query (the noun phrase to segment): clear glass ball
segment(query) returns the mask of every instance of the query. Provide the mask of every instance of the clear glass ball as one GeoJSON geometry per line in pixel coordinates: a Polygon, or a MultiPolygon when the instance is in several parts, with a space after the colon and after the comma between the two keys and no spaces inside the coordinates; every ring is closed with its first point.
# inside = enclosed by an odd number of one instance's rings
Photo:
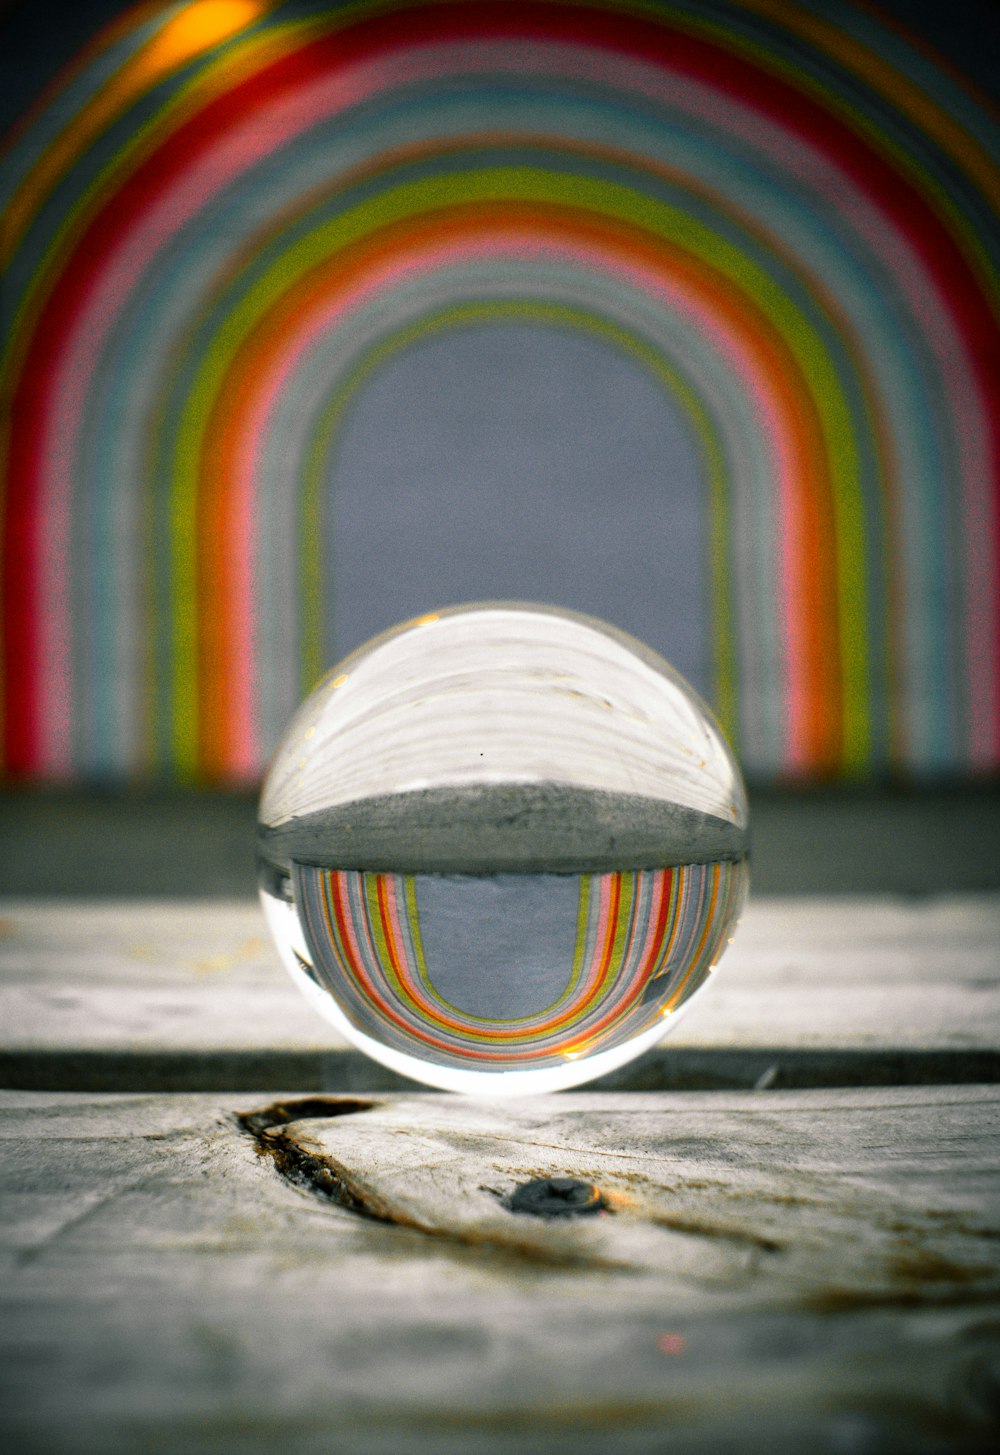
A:
{"type": "Polygon", "coordinates": [[[740,771],[713,717],[689,685],[658,654],[612,626],[563,609],[500,602],[450,608],[406,623],[370,641],[334,668],[300,708],[279,745],[264,783],[258,821],[259,884],[266,917],[285,966],[310,1002],[349,1040],[386,1066],[430,1085],[482,1096],[566,1089],[621,1066],[657,1042],[718,963],[747,894],[748,809],[740,771]]]}

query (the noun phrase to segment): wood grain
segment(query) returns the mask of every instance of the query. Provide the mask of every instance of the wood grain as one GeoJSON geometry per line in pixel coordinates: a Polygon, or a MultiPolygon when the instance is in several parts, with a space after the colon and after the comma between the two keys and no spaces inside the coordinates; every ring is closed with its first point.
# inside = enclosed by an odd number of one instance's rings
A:
{"type": "MultiPolygon", "coordinates": [[[[404,1083],[348,1047],[312,1012],[281,969],[255,902],[82,902],[22,900],[0,904],[0,1065],[6,1084],[60,1089],[145,1088],[391,1089],[404,1083]]],[[[717,975],[653,1056],[620,1075],[620,1086],[751,1085],[775,1067],[772,1084],[995,1078],[1000,1066],[1000,896],[931,899],[765,899],[751,902],[717,975]]]]}
{"type": "Polygon", "coordinates": [[[206,1097],[89,1097],[6,1094],[1,1117],[0,1421],[13,1449],[79,1455],[137,1452],[441,1452],[627,1452],[855,1450],[920,1455],[985,1450],[995,1441],[1000,1344],[999,1220],[995,1133],[999,1094],[994,1087],[920,1090],[643,1096],[573,1093],[495,1108],[443,1096],[388,1097],[366,1110],[307,1102],[277,1129],[317,1162],[346,1172],[369,1215],[349,1210],[300,1169],[296,1184],[239,1124],[238,1113],[274,1111],[268,1102],[206,1097]],[[507,1212],[497,1195],[526,1175],[557,1170],[596,1178],[617,1211],[567,1226],[507,1212]]]}

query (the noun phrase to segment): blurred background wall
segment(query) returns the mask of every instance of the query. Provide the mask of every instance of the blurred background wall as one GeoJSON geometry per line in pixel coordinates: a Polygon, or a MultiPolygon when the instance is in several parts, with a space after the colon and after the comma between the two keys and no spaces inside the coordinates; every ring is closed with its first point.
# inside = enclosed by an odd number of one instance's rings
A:
{"type": "Polygon", "coordinates": [[[3,772],[9,783],[250,785],[256,780],[291,710],[328,664],[393,621],[457,601],[505,596],[556,602],[612,619],[665,653],[713,704],[755,783],[968,781],[996,773],[1000,740],[998,601],[1000,126],[996,104],[997,10],[990,4],[843,3],[839,0],[443,0],[439,3],[223,0],[130,4],[8,4],[0,24],[2,150],[3,772]]]}

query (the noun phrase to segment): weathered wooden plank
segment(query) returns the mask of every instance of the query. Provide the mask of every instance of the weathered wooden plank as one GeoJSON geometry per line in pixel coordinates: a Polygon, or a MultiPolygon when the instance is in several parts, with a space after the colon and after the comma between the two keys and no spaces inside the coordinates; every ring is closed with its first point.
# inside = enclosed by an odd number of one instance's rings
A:
{"type": "MultiPolygon", "coordinates": [[[[89,1087],[390,1087],[401,1083],[348,1048],[308,1007],[281,970],[254,902],[54,902],[18,901],[0,906],[0,1072],[7,1085],[89,1087]]],[[[774,1064],[786,1085],[849,1080],[996,1079],[1000,1048],[1000,896],[924,900],[753,900],[718,975],[664,1042],[664,1054],[625,1076],[620,1084],[752,1084],[774,1064]]]]}
{"type": "MultiPolygon", "coordinates": [[[[676,1307],[684,1303],[689,1278],[739,1284],[742,1303],[784,1302],[800,1294],[809,1300],[877,1303],[919,1293],[928,1268],[939,1295],[960,1296],[968,1290],[1000,1294],[1000,1267],[992,1256],[1000,1229],[1000,1171],[995,1142],[1000,1088],[912,1090],[605,1097],[595,1093],[520,1101],[510,1111],[493,1103],[422,1096],[374,1104],[363,1114],[297,1120],[258,1134],[263,1148],[273,1144],[315,1160],[313,1179],[327,1167],[357,1203],[396,1223],[471,1242],[520,1247],[540,1257],[561,1256],[586,1264],[653,1270],[679,1284],[670,1291],[676,1307]],[[568,1175],[598,1185],[613,1216],[571,1220],[554,1229],[538,1218],[512,1218],[505,1201],[520,1182],[568,1175]]],[[[311,1101],[302,1104],[312,1114],[323,1109],[311,1101]]]]}
{"type": "Polygon", "coordinates": [[[249,1098],[5,1095],[0,1116],[0,1427],[12,1449],[58,1455],[290,1451],[518,1455],[816,1450],[917,1455],[988,1450],[997,1436],[1000,1293],[996,1088],[653,1096],[576,1093],[495,1107],[444,1096],[388,1097],[369,1110],[312,1102],[277,1113],[249,1098]],[[616,1211],[589,1221],[546,1223],[507,1211],[497,1196],[531,1173],[587,1175],[603,1188],[616,1211]],[[260,1153],[269,1126],[307,1158],[298,1164],[260,1153]],[[345,1187],[384,1222],[345,1209],[345,1187]],[[236,1115],[261,1110],[251,1137],[236,1115]]]}

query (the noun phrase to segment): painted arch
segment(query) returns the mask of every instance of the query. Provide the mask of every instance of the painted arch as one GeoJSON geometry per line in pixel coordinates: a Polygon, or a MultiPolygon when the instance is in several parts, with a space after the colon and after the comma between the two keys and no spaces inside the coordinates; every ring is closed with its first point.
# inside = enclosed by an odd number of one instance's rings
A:
{"type": "Polygon", "coordinates": [[[490,3],[267,4],[241,0],[124,8],[55,79],[10,135],[4,158],[4,307],[11,324],[2,361],[4,770],[15,777],[128,778],[150,773],[198,781],[246,781],[261,771],[281,718],[323,665],[336,594],[327,569],[338,421],[385,360],[431,333],[515,317],[588,334],[638,360],[685,411],[702,460],[714,703],[751,773],[767,778],[994,772],[998,755],[998,136],[992,107],[887,17],[842,3],[490,3]]]}

